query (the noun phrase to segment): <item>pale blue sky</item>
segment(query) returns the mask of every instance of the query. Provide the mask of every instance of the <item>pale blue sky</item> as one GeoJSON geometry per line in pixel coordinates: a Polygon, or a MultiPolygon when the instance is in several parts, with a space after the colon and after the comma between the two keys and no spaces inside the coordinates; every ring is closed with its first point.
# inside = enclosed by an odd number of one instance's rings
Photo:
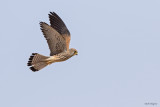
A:
{"type": "Polygon", "coordinates": [[[156,107],[160,107],[160,87],[159,83],[160,79],[160,13],[160,0],[78,0],[45,0],[41,1],[37,0],[28,0],[24,1],[20,0],[5,0],[0,2],[0,11],[1,15],[0,20],[0,54],[1,58],[0,87],[0,107],[146,107],[145,103],[157,103],[156,107]],[[79,55],[73,57],[67,61],[53,64],[36,73],[32,72],[27,66],[28,59],[32,52],[36,52],[45,55],[49,55],[49,51],[46,40],[44,38],[40,30],[39,24],[40,20],[49,23],[48,14],[51,11],[56,12],[64,21],[71,33],[71,42],[70,47],[75,48],[79,51],[79,55]]]}

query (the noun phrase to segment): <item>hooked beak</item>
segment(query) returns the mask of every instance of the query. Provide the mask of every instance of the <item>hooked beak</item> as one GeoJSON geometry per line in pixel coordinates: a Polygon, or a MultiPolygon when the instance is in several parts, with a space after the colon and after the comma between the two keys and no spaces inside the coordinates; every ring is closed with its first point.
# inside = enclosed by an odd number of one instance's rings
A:
{"type": "Polygon", "coordinates": [[[75,55],[78,55],[78,52],[76,52],[75,55]]]}

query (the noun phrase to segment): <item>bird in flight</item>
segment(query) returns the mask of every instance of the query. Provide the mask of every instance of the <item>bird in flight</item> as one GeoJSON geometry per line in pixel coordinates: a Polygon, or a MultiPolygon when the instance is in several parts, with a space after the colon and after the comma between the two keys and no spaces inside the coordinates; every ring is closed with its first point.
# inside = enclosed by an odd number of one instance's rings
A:
{"type": "Polygon", "coordinates": [[[51,12],[48,14],[49,16],[50,25],[44,22],[40,22],[40,26],[44,36],[46,38],[50,51],[50,56],[44,56],[40,54],[36,53],[32,53],[27,64],[33,72],[39,71],[40,70],[48,65],[49,65],[56,62],[61,62],[66,60],[70,58],[75,55],[78,55],[78,51],[76,49],[72,48],[69,49],[70,39],[70,33],[65,24],[59,16],[54,12],[51,12]]]}

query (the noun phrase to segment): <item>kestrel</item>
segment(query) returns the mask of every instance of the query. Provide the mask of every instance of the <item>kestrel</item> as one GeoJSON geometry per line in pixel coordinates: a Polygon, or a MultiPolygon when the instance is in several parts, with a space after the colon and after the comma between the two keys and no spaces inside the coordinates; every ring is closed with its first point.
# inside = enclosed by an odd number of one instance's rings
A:
{"type": "Polygon", "coordinates": [[[57,62],[61,62],[66,60],[70,58],[75,55],[78,55],[78,51],[77,50],[73,48],[69,49],[70,39],[70,33],[65,24],[59,16],[54,12],[52,12],[48,13],[51,26],[44,22],[40,22],[40,26],[44,36],[46,38],[50,51],[50,56],[44,56],[40,54],[36,53],[32,53],[27,64],[28,66],[32,66],[30,68],[33,72],[38,71],[50,64],[57,62]]]}

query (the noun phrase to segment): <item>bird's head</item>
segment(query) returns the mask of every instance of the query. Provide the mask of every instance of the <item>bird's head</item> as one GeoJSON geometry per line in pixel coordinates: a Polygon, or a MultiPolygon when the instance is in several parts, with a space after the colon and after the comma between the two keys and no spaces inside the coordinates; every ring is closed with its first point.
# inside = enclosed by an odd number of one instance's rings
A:
{"type": "Polygon", "coordinates": [[[76,55],[78,55],[78,51],[76,49],[72,48],[69,50],[73,56],[76,55]]]}

